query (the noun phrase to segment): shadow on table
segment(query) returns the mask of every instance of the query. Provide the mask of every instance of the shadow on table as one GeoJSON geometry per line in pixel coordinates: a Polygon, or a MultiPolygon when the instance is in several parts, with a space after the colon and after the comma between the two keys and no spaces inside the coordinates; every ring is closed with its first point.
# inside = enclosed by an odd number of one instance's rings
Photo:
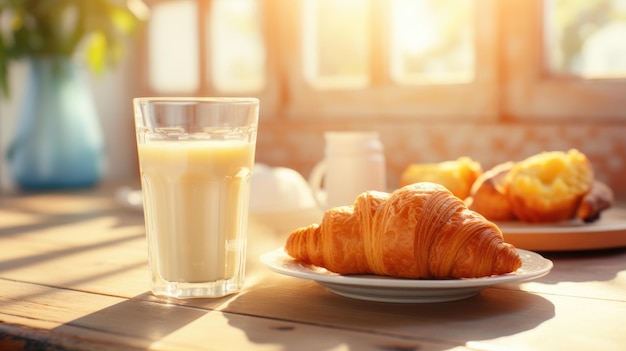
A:
{"type": "Polygon", "coordinates": [[[474,297],[460,301],[423,304],[400,304],[359,301],[335,295],[315,283],[292,279],[283,284],[255,289],[231,301],[228,305],[227,311],[250,310],[253,304],[258,311],[254,313],[270,317],[266,330],[259,330],[258,325],[249,325],[239,314],[227,314],[229,324],[245,332],[250,342],[261,344],[279,344],[281,349],[302,351],[331,349],[341,346],[351,350],[442,350],[465,345],[469,342],[478,342],[520,333],[530,330],[555,316],[555,308],[551,302],[540,296],[515,290],[487,289],[474,297]],[[301,294],[286,295],[284,291],[292,288],[284,284],[299,284],[301,294]],[[273,295],[277,303],[259,303],[259,301],[268,301],[273,295]]]}
{"type": "Polygon", "coordinates": [[[537,282],[553,284],[566,281],[571,282],[583,282],[591,280],[596,281],[609,281],[615,279],[619,272],[626,271],[626,262],[622,259],[626,252],[626,248],[583,251],[559,252],[541,252],[543,256],[553,261],[554,265],[553,269],[549,274],[537,280],[537,282]]]}
{"type": "MultiPolygon", "coordinates": [[[[133,298],[115,304],[71,321],[51,330],[51,335],[68,336],[78,349],[117,350],[146,350],[167,336],[202,318],[213,310],[196,308],[179,301],[171,303],[167,300],[154,297],[149,291],[133,298]]],[[[224,303],[227,298],[208,300],[206,307],[216,307],[224,303]]],[[[67,343],[69,339],[65,338],[62,343],[67,343]]]]}

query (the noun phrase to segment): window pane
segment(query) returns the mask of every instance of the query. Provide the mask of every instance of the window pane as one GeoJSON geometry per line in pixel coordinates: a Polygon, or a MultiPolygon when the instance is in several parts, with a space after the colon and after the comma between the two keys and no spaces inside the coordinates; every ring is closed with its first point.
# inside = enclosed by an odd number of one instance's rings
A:
{"type": "Polygon", "coordinates": [[[152,88],[158,92],[165,93],[169,92],[180,93],[194,92],[199,87],[199,80],[198,76],[199,68],[198,52],[197,7],[194,1],[178,1],[162,3],[153,6],[148,30],[149,62],[149,82],[152,88]]]}
{"type": "Polygon", "coordinates": [[[546,0],[545,5],[546,39],[548,68],[554,74],[581,76],[587,78],[621,78],[626,77],[626,0],[546,0]]]}
{"type": "Polygon", "coordinates": [[[475,58],[474,27],[474,0],[392,0],[391,5],[391,67],[392,78],[399,83],[412,84],[427,84],[466,83],[472,81],[474,77],[475,58]]]}
{"type": "Polygon", "coordinates": [[[370,24],[369,20],[370,2],[365,0],[306,0],[303,4],[303,31],[304,35],[303,50],[305,77],[312,84],[329,88],[349,88],[362,87],[368,84],[370,24]]]}
{"type": "Polygon", "coordinates": [[[211,62],[210,79],[217,90],[225,92],[241,92],[260,91],[265,85],[265,69],[266,55],[262,35],[261,14],[258,0],[217,0],[212,2],[211,14],[209,19],[210,29],[210,38],[209,53],[211,62]]]}

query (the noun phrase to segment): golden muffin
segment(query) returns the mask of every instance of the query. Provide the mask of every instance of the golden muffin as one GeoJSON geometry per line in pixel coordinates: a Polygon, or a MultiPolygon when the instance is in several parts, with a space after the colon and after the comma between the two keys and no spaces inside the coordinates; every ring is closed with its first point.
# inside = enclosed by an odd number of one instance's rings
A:
{"type": "Polygon", "coordinates": [[[516,163],[507,174],[505,181],[507,195],[515,216],[520,220],[528,222],[556,222],[575,218],[581,200],[590,190],[594,181],[593,169],[587,157],[576,149],[571,149],[567,152],[559,151],[542,152],[516,163]]]}
{"type": "Polygon", "coordinates": [[[468,157],[461,157],[456,160],[445,161],[438,163],[417,163],[409,165],[401,175],[400,183],[400,187],[419,182],[429,182],[441,184],[453,193],[453,194],[461,199],[468,197],[472,185],[480,174],[482,174],[482,168],[480,164],[468,157]]]}

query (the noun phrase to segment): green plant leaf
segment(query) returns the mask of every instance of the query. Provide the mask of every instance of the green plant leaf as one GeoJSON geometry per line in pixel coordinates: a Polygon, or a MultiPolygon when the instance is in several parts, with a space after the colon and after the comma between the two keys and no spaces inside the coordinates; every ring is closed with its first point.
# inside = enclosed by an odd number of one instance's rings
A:
{"type": "Polygon", "coordinates": [[[102,74],[104,71],[106,66],[107,50],[108,48],[107,39],[104,33],[97,31],[92,34],[89,39],[89,42],[87,46],[87,60],[88,64],[93,70],[97,74],[102,74]]]}
{"type": "Polygon", "coordinates": [[[97,74],[101,74],[109,64],[116,64],[122,56],[126,37],[135,32],[147,19],[147,6],[140,0],[0,0],[0,16],[0,20],[10,19],[10,25],[0,22],[0,88],[6,97],[9,93],[8,72],[10,61],[29,57],[58,55],[69,57],[74,55],[76,51],[84,49],[88,66],[97,74]],[[139,15],[129,7],[143,9],[139,15]]]}

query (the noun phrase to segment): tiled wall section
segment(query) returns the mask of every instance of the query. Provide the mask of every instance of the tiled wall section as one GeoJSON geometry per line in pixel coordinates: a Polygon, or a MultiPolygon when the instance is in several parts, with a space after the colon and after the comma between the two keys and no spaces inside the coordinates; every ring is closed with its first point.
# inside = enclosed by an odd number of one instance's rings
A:
{"type": "Polygon", "coordinates": [[[269,165],[294,168],[307,178],[315,163],[322,158],[324,145],[323,134],[325,130],[378,130],[385,148],[388,176],[388,185],[391,190],[397,186],[402,171],[412,162],[438,162],[468,156],[481,163],[484,169],[488,169],[499,163],[511,160],[520,160],[544,150],[565,150],[575,147],[587,155],[594,167],[596,178],[610,185],[620,200],[626,199],[626,123],[609,123],[587,124],[574,123],[546,124],[530,124],[512,123],[498,124],[430,123],[384,122],[365,124],[356,122],[352,123],[279,123],[271,121],[260,124],[256,160],[269,165]]]}

